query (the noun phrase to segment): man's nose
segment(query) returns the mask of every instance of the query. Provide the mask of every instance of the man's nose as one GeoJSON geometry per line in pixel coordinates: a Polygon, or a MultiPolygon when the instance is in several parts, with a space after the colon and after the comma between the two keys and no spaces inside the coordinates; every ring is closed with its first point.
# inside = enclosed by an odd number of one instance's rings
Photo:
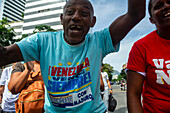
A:
{"type": "Polygon", "coordinates": [[[162,9],[162,12],[167,12],[169,10],[170,6],[170,4],[166,3],[164,3],[164,5],[162,9]]]}
{"type": "Polygon", "coordinates": [[[71,19],[75,21],[80,20],[81,17],[80,16],[78,11],[76,11],[72,17],[71,19]]]}

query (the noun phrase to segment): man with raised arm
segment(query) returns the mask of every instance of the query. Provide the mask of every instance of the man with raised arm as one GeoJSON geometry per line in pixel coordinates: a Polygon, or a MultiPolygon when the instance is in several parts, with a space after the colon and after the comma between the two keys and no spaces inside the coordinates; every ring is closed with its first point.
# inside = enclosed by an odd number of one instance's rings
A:
{"type": "Polygon", "coordinates": [[[100,71],[103,58],[108,54],[112,52],[117,52],[119,49],[119,43],[126,35],[145,15],[145,0],[128,0],[128,12],[125,14],[117,18],[109,27],[97,32],[92,33],[88,33],[89,29],[95,25],[96,19],[94,13],[93,8],[89,0],[69,0],[64,7],[63,14],[61,14],[61,23],[63,26],[63,31],[55,32],[38,33],[28,37],[20,42],[15,44],[8,47],[0,47],[0,66],[5,65],[12,62],[20,61],[24,60],[26,62],[35,60],[40,61],[42,75],[46,88],[45,103],[44,107],[46,112],[74,112],[89,113],[95,112],[100,113],[106,111],[106,108],[100,96],[100,71]]]}

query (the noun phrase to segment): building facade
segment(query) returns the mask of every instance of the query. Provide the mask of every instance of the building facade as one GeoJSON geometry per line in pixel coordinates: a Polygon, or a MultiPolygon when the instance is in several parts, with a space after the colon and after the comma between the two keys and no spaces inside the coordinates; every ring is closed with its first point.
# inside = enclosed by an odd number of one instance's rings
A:
{"type": "Polygon", "coordinates": [[[0,20],[1,20],[6,17],[9,22],[16,21],[22,21],[23,19],[23,18],[25,7],[26,0],[1,0],[0,3],[1,1],[0,6],[1,4],[0,9],[0,20]]]}
{"type": "Polygon", "coordinates": [[[16,32],[16,37],[14,38],[20,38],[25,34],[31,35],[33,32],[35,28],[35,26],[40,25],[47,25],[51,27],[52,29],[59,30],[63,29],[63,28],[60,21],[60,15],[63,11],[63,8],[67,0],[26,0],[1,0],[0,7],[0,20],[3,18],[7,17],[7,19],[10,23],[11,27],[13,27],[15,32],[16,32]]]}
{"type": "Polygon", "coordinates": [[[34,0],[26,0],[26,4],[25,8],[24,17],[23,30],[22,34],[27,34],[29,35],[33,33],[35,26],[40,25],[46,25],[51,26],[52,29],[59,30],[63,29],[61,24],[60,21],[60,15],[63,11],[63,8],[66,2],[66,0],[34,0]]]}
{"type": "Polygon", "coordinates": [[[23,21],[17,21],[15,22],[9,23],[12,28],[14,29],[16,36],[15,35],[14,39],[18,39],[22,37],[23,27],[23,21]]]}

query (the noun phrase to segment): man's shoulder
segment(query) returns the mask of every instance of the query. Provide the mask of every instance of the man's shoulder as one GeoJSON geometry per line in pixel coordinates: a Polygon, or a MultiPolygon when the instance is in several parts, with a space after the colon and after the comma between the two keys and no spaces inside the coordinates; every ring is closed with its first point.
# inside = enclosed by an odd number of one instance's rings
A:
{"type": "Polygon", "coordinates": [[[30,38],[35,40],[39,39],[37,40],[45,40],[43,39],[47,40],[45,39],[51,39],[51,37],[56,37],[54,38],[59,37],[63,34],[63,31],[52,32],[48,31],[49,32],[39,32],[28,37],[27,36],[28,40],[30,38]]]}
{"type": "Polygon", "coordinates": [[[61,31],[57,31],[53,32],[51,31],[43,32],[39,32],[36,34],[41,35],[54,35],[63,33],[63,30],[59,30],[61,31]]]}
{"type": "Polygon", "coordinates": [[[52,32],[48,31],[50,32],[40,32],[33,34],[29,36],[22,41],[24,41],[23,45],[25,42],[25,41],[28,42],[42,42],[42,41],[46,42],[48,40],[58,40],[61,36],[62,38],[63,32],[63,31],[52,32]]]}
{"type": "Polygon", "coordinates": [[[105,29],[94,31],[94,33],[91,29],[87,35],[88,37],[101,36],[101,34],[110,35],[109,28],[103,28],[105,29]]]}

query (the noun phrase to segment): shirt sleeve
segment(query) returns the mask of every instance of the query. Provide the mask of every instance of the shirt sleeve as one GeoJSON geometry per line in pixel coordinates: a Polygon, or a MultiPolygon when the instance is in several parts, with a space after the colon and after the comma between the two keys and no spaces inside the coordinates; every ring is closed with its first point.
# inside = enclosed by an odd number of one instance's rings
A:
{"type": "Polygon", "coordinates": [[[7,76],[8,72],[7,68],[5,68],[2,72],[1,78],[0,81],[0,85],[5,85],[6,81],[8,77],[7,78],[8,74],[7,76]]]}
{"type": "Polygon", "coordinates": [[[106,71],[105,73],[107,77],[107,80],[109,80],[108,73],[106,71]]]}
{"type": "Polygon", "coordinates": [[[127,69],[130,70],[135,71],[139,73],[140,73],[145,76],[146,75],[145,72],[146,68],[145,55],[146,51],[145,50],[141,44],[137,42],[137,43],[135,42],[129,54],[128,62],[127,65],[127,69]]]}
{"type": "Polygon", "coordinates": [[[26,38],[21,41],[16,43],[19,47],[20,49],[25,62],[33,61],[37,60],[38,62],[40,58],[40,52],[39,39],[39,35],[38,33],[33,35],[32,35],[26,38]]]}
{"type": "Polygon", "coordinates": [[[23,72],[25,69],[24,65],[21,63],[17,63],[12,71],[12,74],[16,72],[23,72]]]}
{"type": "Polygon", "coordinates": [[[120,41],[117,45],[113,46],[112,39],[110,33],[109,28],[105,28],[104,30],[98,31],[94,33],[94,34],[96,38],[95,40],[99,40],[99,47],[103,48],[102,49],[102,54],[103,58],[108,54],[112,52],[118,52],[119,51],[120,43],[120,41]]]}

